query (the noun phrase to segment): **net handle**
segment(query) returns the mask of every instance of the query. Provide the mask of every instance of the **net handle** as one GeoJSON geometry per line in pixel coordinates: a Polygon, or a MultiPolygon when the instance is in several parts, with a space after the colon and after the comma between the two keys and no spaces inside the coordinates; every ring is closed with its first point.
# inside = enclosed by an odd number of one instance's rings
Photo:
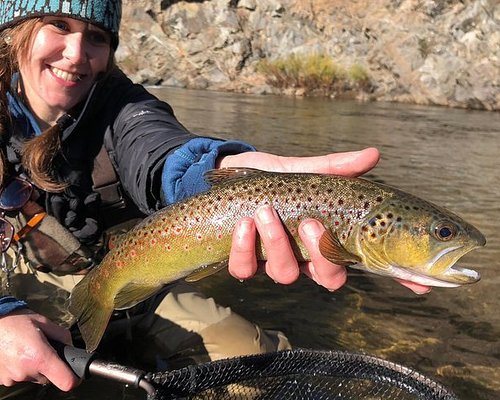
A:
{"type": "Polygon", "coordinates": [[[144,371],[103,360],[98,359],[97,353],[90,353],[83,349],[78,348],[56,341],[50,341],[51,346],[54,348],[59,356],[71,369],[80,379],[87,379],[91,376],[98,376],[103,378],[130,385],[136,388],[141,388],[145,390],[148,395],[153,395],[157,392],[152,384],[144,378],[146,374],[144,371]]]}

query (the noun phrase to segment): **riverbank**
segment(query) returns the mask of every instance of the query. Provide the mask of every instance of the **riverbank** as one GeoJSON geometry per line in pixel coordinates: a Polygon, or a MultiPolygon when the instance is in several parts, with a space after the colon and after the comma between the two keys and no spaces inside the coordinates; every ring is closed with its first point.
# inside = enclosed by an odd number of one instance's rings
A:
{"type": "Polygon", "coordinates": [[[302,0],[226,0],[186,1],[124,0],[124,16],[117,58],[119,64],[136,82],[189,88],[257,93],[301,94],[300,88],[276,88],[257,68],[260,61],[285,59],[292,54],[301,55],[322,54],[330,56],[335,63],[346,69],[358,64],[367,72],[371,83],[347,90],[349,96],[362,100],[378,100],[488,110],[500,110],[500,4],[494,0],[449,1],[445,0],[360,0],[356,1],[302,0]]]}

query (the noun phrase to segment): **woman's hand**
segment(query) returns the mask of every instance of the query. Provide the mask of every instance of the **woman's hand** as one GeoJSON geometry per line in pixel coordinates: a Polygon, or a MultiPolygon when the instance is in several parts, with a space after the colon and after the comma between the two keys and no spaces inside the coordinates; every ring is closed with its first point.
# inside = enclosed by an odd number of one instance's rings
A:
{"type": "MultiPolygon", "coordinates": [[[[310,262],[299,264],[294,255],[286,232],[275,210],[269,206],[262,206],[257,210],[254,218],[243,218],[238,222],[234,231],[229,263],[229,273],[239,279],[248,279],[257,272],[258,266],[255,251],[255,239],[258,231],[268,257],[263,266],[267,274],[278,283],[287,284],[294,282],[302,271],[317,283],[330,290],[336,290],[344,284],[347,276],[346,269],[327,260],[319,253],[319,240],[325,230],[324,226],[316,220],[311,219],[303,220],[299,227],[299,234],[311,258],[310,262]]],[[[332,174],[348,176],[359,176],[373,168],[377,163],[380,156],[377,149],[369,148],[358,152],[337,153],[312,157],[284,157],[266,153],[252,152],[223,157],[219,161],[218,168],[239,167],[252,167],[270,171],[283,172],[308,172],[332,174]]],[[[398,281],[418,294],[428,293],[428,287],[404,281],[398,281]]]]}
{"type": "Polygon", "coordinates": [[[4,316],[0,317],[0,384],[6,386],[12,386],[20,382],[32,382],[42,384],[52,383],[61,390],[68,391],[79,384],[79,380],[73,373],[66,363],[60,359],[56,352],[48,342],[47,337],[71,345],[71,336],[69,331],[55,324],[46,318],[29,310],[24,309],[15,311],[4,316]]]}

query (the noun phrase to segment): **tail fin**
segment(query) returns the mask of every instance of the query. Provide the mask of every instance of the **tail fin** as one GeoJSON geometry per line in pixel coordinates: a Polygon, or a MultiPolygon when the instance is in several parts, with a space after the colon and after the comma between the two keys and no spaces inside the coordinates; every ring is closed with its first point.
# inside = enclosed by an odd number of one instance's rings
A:
{"type": "Polygon", "coordinates": [[[113,301],[106,302],[105,290],[98,291],[92,290],[91,286],[92,282],[92,271],[81,281],[74,287],[69,300],[69,310],[77,319],[79,328],[86,345],[86,350],[90,352],[94,351],[98,346],[101,340],[113,311],[113,301]]]}

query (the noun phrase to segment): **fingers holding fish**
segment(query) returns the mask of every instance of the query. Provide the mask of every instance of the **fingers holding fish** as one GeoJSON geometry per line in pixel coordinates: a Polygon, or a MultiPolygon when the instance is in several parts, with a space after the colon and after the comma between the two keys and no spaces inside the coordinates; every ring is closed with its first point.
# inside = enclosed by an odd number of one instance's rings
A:
{"type": "Polygon", "coordinates": [[[345,284],[347,277],[346,268],[332,263],[322,256],[319,250],[319,241],[325,230],[324,226],[319,221],[312,219],[306,219],[299,225],[299,235],[307,250],[310,257],[310,262],[303,263],[302,268],[303,272],[318,284],[331,291],[336,290],[345,284]]]}
{"type": "Polygon", "coordinates": [[[427,294],[431,291],[431,287],[412,282],[399,279],[394,279],[402,285],[413,291],[415,293],[419,295],[427,294]]]}
{"type": "Polygon", "coordinates": [[[380,158],[380,152],[375,148],[367,148],[360,151],[356,151],[330,154],[325,156],[327,163],[323,163],[324,167],[317,171],[323,173],[355,177],[359,176],[369,171],[376,166],[380,158]]]}
{"type": "Polygon", "coordinates": [[[234,155],[224,156],[218,160],[217,168],[244,167],[254,167],[258,165],[260,169],[278,172],[308,172],[330,174],[349,176],[359,176],[372,169],[378,163],[380,156],[379,151],[375,148],[368,148],[358,151],[334,153],[319,156],[301,157],[291,157],[281,156],[260,152],[250,152],[234,155]]]}
{"type": "Polygon", "coordinates": [[[248,218],[243,218],[237,222],[232,236],[232,243],[229,258],[228,270],[231,275],[237,279],[244,280],[251,278],[257,273],[257,260],[255,247],[256,235],[257,234],[254,219],[247,217],[248,218]]]}
{"type": "Polygon", "coordinates": [[[256,227],[266,254],[265,272],[275,281],[282,284],[289,284],[294,282],[298,279],[300,272],[297,260],[293,252],[289,239],[281,221],[276,211],[271,206],[265,205],[260,207],[256,210],[255,217],[256,227]]]}

